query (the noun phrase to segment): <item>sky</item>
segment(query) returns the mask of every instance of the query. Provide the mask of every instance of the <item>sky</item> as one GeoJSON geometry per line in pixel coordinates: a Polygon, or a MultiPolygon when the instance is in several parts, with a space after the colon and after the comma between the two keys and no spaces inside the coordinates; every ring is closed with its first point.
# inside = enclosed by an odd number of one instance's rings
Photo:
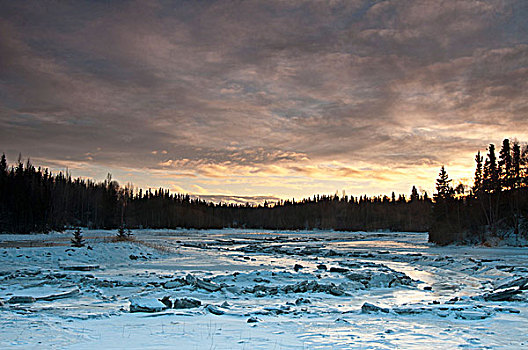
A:
{"type": "Polygon", "coordinates": [[[374,195],[396,193],[409,194],[413,185],[432,193],[439,169],[444,163],[450,176],[458,181],[472,182],[475,153],[491,143],[500,144],[503,138],[528,140],[528,0],[334,1],[0,1],[0,149],[12,163],[20,154],[34,164],[57,171],[68,169],[73,175],[103,180],[109,171],[120,184],[132,183],[139,188],[162,187],[216,201],[257,201],[304,197],[320,194],[374,195]]]}

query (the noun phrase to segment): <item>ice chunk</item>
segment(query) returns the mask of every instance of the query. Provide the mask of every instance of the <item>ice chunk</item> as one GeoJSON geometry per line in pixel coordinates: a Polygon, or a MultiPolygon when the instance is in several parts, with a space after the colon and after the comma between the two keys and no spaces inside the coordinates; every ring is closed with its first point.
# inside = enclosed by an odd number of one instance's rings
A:
{"type": "Polygon", "coordinates": [[[367,302],[366,302],[362,305],[361,310],[361,312],[364,313],[371,313],[378,312],[389,313],[389,309],[387,308],[383,308],[367,302]]]}
{"type": "Polygon", "coordinates": [[[489,293],[483,296],[484,300],[489,301],[513,301],[517,300],[516,294],[517,295],[522,293],[522,291],[521,290],[515,289],[506,289],[506,290],[495,292],[489,293]]]}
{"type": "Polygon", "coordinates": [[[69,291],[61,293],[53,294],[41,297],[36,298],[37,300],[50,301],[67,298],[75,296],[79,294],[80,290],[76,288],[69,291]]]}
{"type": "Polygon", "coordinates": [[[490,316],[489,315],[489,314],[485,312],[474,310],[464,310],[460,311],[457,311],[456,313],[458,317],[467,320],[475,320],[484,319],[490,316]]]}
{"type": "Polygon", "coordinates": [[[90,271],[95,270],[100,268],[100,266],[98,265],[68,265],[64,266],[61,266],[61,268],[65,270],[76,271],[90,271]]]}
{"type": "Polygon", "coordinates": [[[202,305],[201,301],[196,299],[190,298],[182,298],[180,299],[175,299],[173,304],[173,308],[176,309],[181,309],[194,308],[202,305]]]}
{"type": "Polygon", "coordinates": [[[130,298],[130,312],[159,312],[168,309],[166,305],[157,299],[153,298],[130,298]]]}
{"type": "Polygon", "coordinates": [[[196,279],[195,283],[193,284],[198,288],[200,288],[210,292],[215,292],[221,289],[221,286],[217,285],[217,284],[200,279],[196,279]]]}
{"type": "Polygon", "coordinates": [[[32,296],[14,296],[9,299],[8,303],[33,303],[37,300],[32,296]]]}
{"type": "Polygon", "coordinates": [[[217,307],[209,304],[210,305],[207,305],[205,309],[211,313],[217,315],[223,315],[225,312],[217,307]]]}

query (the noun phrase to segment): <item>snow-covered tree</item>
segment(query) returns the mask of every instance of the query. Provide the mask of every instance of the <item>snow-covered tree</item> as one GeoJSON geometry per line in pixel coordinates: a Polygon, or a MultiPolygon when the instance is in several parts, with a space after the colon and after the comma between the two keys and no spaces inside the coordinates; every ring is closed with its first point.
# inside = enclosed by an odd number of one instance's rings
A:
{"type": "Polygon", "coordinates": [[[79,228],[78,228],[74,231],[73,236],[73,237],[71,240],[71,245],[74,247],[82,247],[85,245],[81,229],[79,228]]]}

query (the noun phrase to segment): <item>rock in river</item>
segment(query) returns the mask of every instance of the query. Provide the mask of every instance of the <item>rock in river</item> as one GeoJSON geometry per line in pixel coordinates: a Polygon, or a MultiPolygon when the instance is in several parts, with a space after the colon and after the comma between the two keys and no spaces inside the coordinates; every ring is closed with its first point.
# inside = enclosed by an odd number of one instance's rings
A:
{"type": "Polygon", "coordinates": [[[294,269],[297,273],[301,268],[302,270],[303,266],[299,264],[295,264],[294,267],[294,269]]]}

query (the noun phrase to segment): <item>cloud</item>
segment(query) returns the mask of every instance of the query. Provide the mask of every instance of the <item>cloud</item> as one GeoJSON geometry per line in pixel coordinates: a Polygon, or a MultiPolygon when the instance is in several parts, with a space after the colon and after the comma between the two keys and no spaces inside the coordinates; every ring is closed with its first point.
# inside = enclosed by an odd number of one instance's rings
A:
{"type": "Polygon", "coordinates": [[[528,93],[527,2],[519,0],[473,1],[357,1],[319,2],[291,1],[197,2],[41,2],[32,5],[22,2],[2,2],[0,9],[0,147],[13,160],[19,152],[57,167],[67,161],[84,177],[91,166],[119,173],[123,169],[135,169],[141,184],[167,184],[168,177],[178,179],[180,188],[191,189],[194,184],[207,193],[227,193],[205,182],[235,179],[229,191],[248,194],[271,193],[288,197],[305,191],[334,191],[331,186],[370,187],[372,191],[405,190],[417,175],[423,186],[432,186],[436,170],[441,164],[453,165],[456,173],[471,172],[473,152],[507,136],[528,140],[528,93]]]}

